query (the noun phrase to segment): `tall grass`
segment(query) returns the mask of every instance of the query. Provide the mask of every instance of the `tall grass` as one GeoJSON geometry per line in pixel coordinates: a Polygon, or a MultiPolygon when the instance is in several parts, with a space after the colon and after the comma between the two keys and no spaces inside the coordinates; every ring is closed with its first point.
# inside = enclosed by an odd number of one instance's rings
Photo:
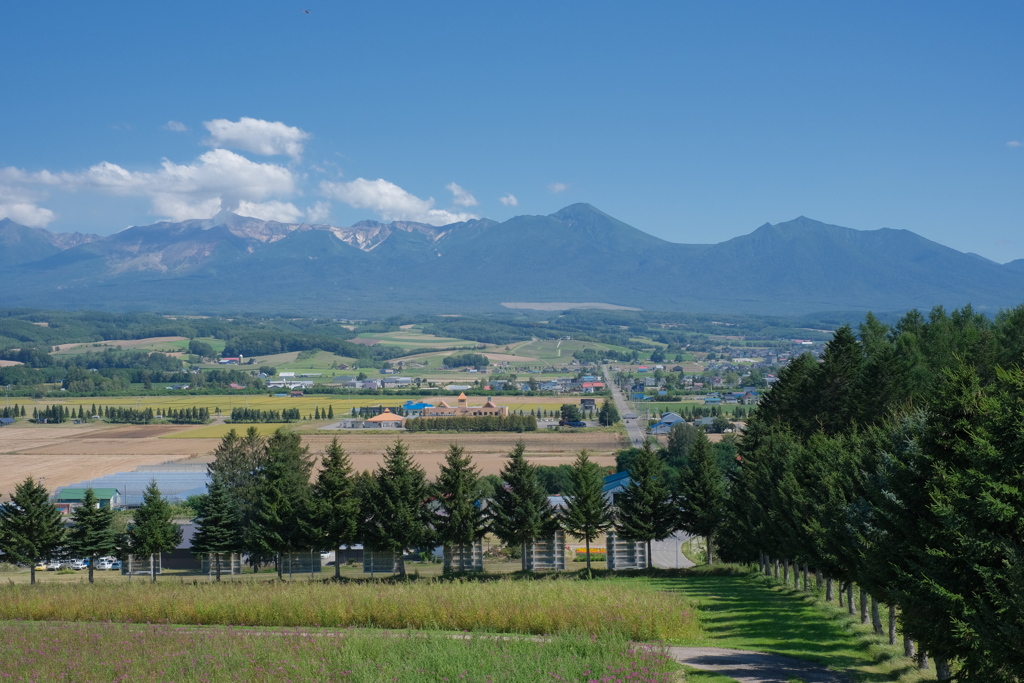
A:
{"type": "Polygon", "coordinates": [[[589,634],[637,640],[694,640],[701,632],[688,599],[677,593],[662,593],[648,585],[576,580],[534,581],[504,579],[495,581],[420,581],[405,583],[259,583],[255,582],[126,584],[0,586],[0,619],[4,619],[269,626],[363,627],[389,629],[426,629],[531,634],[589,634]]]}
{"type": "Polygon", "coordinates": [[[238,681],[253,683],[295,681],[398,681],[402,682],[465,681],[524,683],[541,680],[669,683],[677,669],[660,646],[633,646],[623,639],[562,636],[543,640],[491,637],[453,638],[440,634],[418,633],[256,631],[219,627],[186,627],[92,623],[19,623],[5,623],[0,630],[0,680],[31,681],[71,680],[79,683],[121,681],[172,681],[176,683],[238,681]]]}

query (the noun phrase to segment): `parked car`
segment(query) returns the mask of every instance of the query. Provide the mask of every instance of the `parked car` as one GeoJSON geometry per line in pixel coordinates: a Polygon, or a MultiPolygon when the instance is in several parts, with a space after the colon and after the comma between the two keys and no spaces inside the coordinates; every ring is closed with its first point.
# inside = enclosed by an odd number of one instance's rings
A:
{"type": "Polygon", "coordinates": [[[47,569],[47,564],[44,562],[40,562],[35,564],[34,569],[37,571],[46,571],[47,569]]]}
{"type": "Polygon", "coordinates": [[[69,559],[66,559],[59,562],[59,569],[74,569],[73,565],[73,561],[69,559]]]}
{"type": "Polygon", "coordinates": [[[121,565],[121,561],[117,560],[113,560],[110,564],[109,570],[121,570],[122,566],[121,565]]]}
{"type": "Polygon", "coordinates": [[[113,562],[109,560],[98,560],[96,567],[97,570],[108,570],[113,569],[113,562]]]}
{"type": "Polygon", "coordinates": [[[84,560],[80,559],[72,559],[71,562],[71,569],[78,570],[83,570],[88,568],[88,562],[84,560]]]}
{"type": "Polygon", "coordinates": [[[46,566],[47,571],[58,571],[61,567],[61,561],[50,561],[46,566]]]}

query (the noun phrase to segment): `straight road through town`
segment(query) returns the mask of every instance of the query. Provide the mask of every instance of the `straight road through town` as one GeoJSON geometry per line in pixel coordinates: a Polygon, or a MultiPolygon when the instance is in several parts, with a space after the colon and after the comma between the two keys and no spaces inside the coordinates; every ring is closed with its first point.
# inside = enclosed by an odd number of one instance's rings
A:
{"type": "Polygon", "coordinates": [[[626,426],[631,446],[638,447],[644,443],[646,437],[644,428],[640,425],[638,416],[629,405],[620,389],[613,380],[613,375],[606,364],[602,369],[606,384],[610,389],[617,408],[626,426]]]}

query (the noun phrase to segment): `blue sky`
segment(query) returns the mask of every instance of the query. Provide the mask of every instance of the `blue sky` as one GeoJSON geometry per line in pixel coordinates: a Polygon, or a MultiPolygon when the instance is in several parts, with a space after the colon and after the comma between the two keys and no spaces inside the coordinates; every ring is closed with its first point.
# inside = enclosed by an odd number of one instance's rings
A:
{"type": "Polygon", "coordinates": [[[587,202],[647,232],[675,242],[716,242],[801,215],[858,229],[901,228],[1001,262],[1024,257],[1024,39],[1024,3],[622,2],[343,2],[339,0],[95,3],[58,0],[48,4],[2,2],[0,16],[5,38],[0,79],[0,215],[54,230],[106,233],[166,218],[207,217],[223,208],[268,218],[348,225],[365,218],[443,222],[472,215],[503,220],[517,214],[547,214],[573,202],[587,202]]]}

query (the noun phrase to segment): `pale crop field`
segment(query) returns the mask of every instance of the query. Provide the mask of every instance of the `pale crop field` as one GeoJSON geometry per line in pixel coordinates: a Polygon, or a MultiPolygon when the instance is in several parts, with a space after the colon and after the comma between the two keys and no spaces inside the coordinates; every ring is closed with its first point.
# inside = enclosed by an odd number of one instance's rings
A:
{"type": "Polygon", "coordinates": [[[71,355],[92,352],[101,352],[109,348],[120,347],[125,350],[140,350],[166,352],[178,352],[187,351],[189,339],[179,336],[170,336],[166,337],[157,337],[132,340],[109,340],[97,342],[89,342],[61,344],[53,355],[71,355]]]}
{"type": "MultiPolygon", "coordinates": [[[[6,496],[29,475],[41,480],[48,489],[139,467],[178,461],[208,462],[220,439],[231,427],[223,425],[206,426],[168,425],[19,425],[0,429],[0,495],[6,496]]],[[[599,464],[614,467],[614,453],[625,446],[622,435],[608,430],[571,433],[544,430],[519,434],[499,432],[477,433],[415,433],[360,430],[321,432],[301,435],[303,442],[315,454],[320,454],[335,436],[351,456],[357,470],[373,470],[380,464],[385,448],[400,437],[409,447],[411,453],[432,478],[436,474],[450,443],[459,443],[472,455],[483,474],[498,474],[508,453],[520,437],[526,443],[527,457],[536,464],[552,465],[571,464],[579,450],[586,449],[599,464]]],[[[283,425],[255,425],[262,434],[268,435],[283,425]]],[[[250,425],[236,425],[237,432],[243,433],[250,425]]],[[[306,427],[324,423],[295,423],[306,427]]]]}

